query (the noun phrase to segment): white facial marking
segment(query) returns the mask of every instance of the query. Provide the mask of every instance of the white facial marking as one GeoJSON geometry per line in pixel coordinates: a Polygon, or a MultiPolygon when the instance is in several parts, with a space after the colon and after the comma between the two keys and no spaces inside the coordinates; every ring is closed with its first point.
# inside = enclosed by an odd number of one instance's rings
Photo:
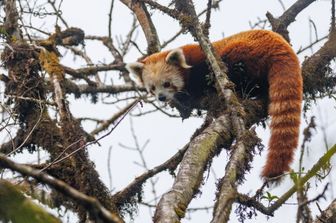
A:
{"type": "Polygon", "coordinates": [[[157,100],[163,101],[167,102],[172,100],[176,92],[181,91],[184,87],[184,81],[181,75],[181,69],[176,66],[168,64],[164,61],[160,62],[152,63],[144,65],[143,75],[143,79],[146,89],[154,94],[157,100]]]}
{"type": "Polygon", "coordinates": [[[166,102],[172,100],[177,92],[184,90],[185,85],[183,76],[184,74],[184,70],[192,67],[186,63],[186,59],[183,52],[183,49],[177,48],[169,52],[164,59],[157,56],[160,54],[155,54],[146,58],[142,63],[137,62],[128,64],[126,65],[126,69],[131,73],[135,74],[135,75],[140,82],[140,85],[143,85],[147,90],[155,95],[158,100],[166,102]],[[159,59],[154,59],[157,57],[159,59]]]}

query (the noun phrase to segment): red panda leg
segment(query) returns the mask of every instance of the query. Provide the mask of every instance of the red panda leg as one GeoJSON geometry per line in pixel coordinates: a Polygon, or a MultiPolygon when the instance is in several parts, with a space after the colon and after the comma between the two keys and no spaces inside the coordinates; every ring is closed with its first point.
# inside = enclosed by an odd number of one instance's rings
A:
{"type": "Polygon", "coordinates": [[[271,117],[271,126],[270,124],[271,134],[266,163],[261,174],[263,178],[270,178],[279,176],[290,170],[290,165],[292,161],[298,144],[300,122],[302,95],[302,78],[299,63],[295,55],[294,55],[289,58],[279,58],[271,67],[268,75],[269,87],[269,107],[268,112],[271,117]]]}

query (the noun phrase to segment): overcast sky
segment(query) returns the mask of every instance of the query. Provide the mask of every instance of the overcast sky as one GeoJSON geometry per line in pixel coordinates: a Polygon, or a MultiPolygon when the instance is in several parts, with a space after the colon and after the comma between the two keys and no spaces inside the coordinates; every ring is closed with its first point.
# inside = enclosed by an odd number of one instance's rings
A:
{"type": "MultiPolygon", "coordinates": [[[[169,118],[160,113],[156,113],[142,117],[133,117],[134,128],[141,146],[148,140],[150,141],[145,151],[148,168],[153,167],[163,162],[189,141],[190,136],[202,122],[203,118],[191,118],[182,122],[181,119],[169,118]]],[[[107,171],[107,153],[109,146],[113,146],[112,152],[111,167],[113,175],[113,190],[117,191],[125,186],[136,176],[145,171],[133,162],[140,162],[139,155],[135,152],[121,148],[118,144],[133,146],[134,142],[130,131],[129,118],[126,118],[110,136],[100,143],[104,146],[97,148],[89,148],[91,156],[95,161],[102,178],[109,186],[107,171]]],[[[210,35],[212,41],[250,28],[249,22],[254,23],[259,19],[264,19],[267,10],[275,16],[281,15],[283,9],[277,0],[258,0],[254,1],[234,0],[226,0],[221,4],[220,11],[215,11],[212,16],[212,23],[210,35]]],[[[87,35],[107,35],[107,16],[110,2],[99,0],[100,4],[92,4],[92,1],[82,1],[80,10],[73,11],[77,6],[77,1],[63,1],[63,14],[71,26],[82,27],[87,35]]],[[[310,40],[309,29],[309,19],[313,20],[317,26],[319,35],[327,34],[329,27],[329,17],[330,1],[317,1],[301,13],[289,28],[291,40],[295,50],[308,44],[310,40]]],[[[215,198],[215,181],[223,175],[228,156],[224,151],[220,156],[214,160],[213,166],[216,176],[210,173],[206,183],[202,188],[202,194],[191,203],[190,207],[197,207],[210,206],[215,198]]],[[[87,116],[110,117],[117,108],[110,106],[91,105],[89,100],[72,101],[72,111],[79,115],[87,116]]],[[[128,32],[132,22],[132,17],[128,9],[116,0],[113,21],[112,31],[114,36],[123,35],[128,32]]],[[[180,29],[179,24],[161,13],[154,12],[153,19],[161,41],[168,39],[180,29]]],[[[247,175],[247,180],[240,189],[243,192],[254,192],[262,183],[259,177],[260,171],[265,161],[265,150],[261,156],[255,157],[251,173],[247,175]]],[[[330,125],[327,132],[335,132],[335,123],[332,117],[333,107],[329,101],[324,101],[313,111],[318,118],[322,117],[323,123],[330,125]]],[[[97,42],[86,42],[89,55],[97,62],[111,62],[111,57],[105,48],[97,49],[97,42]]],[[[321,143],[322,135],[320,130],[318,134],[313,140],[310,155],[306,159],[307,169],[325,150],[321,143]]],[[[279,223],[290,219],[294,220],[297,206],[287,205],[277,212],[270,222],[279,223]]],[[[159,196],[172,186],[172,179],[167,173],[159,175],[156,189],[159,196]]],[[[200,211],[191,214],[191,220],[183,219],[183,222],[209,222],[213,212],[200,211]]],[[[140,206],[139,213],[134,222],[150,222],[153,213],[140,206]]],[[[167,49],[194,42],[190,35],[185,35],[167,47],[167,49]]],[[[270,192],[279,196],[290,186],[287,181],[270,192]]],[[[149,202],[153,200],[149,181],[145,187],[145,194],[144,201],[149,202]]],[[[263,138],[266,146],[269,136],[269,131],[258,127],[259,136],[263,138]]],[[[139,29],[137,42],[145,52],[146,46],[143,34],[139,29]]],[[[140,55],[134,50],[125,58],[130,62],[135,61],[140,55]]],[[[198,10],[205,8],[205,1],[195,1],[198,10]]],[[[233,211],[230,222],[238,222],[233,211]]],[[[258,222],[263,222],[267,219],[258,214],[258,222]]],[[[283,1],[287,8],[295,1],[283,1]]],[[[310,55],[312,51],[308,51],[299,57],[302,61],[305,55],[310,55]]],[[[151,109],[151,105],[145,105],[142,110],[151,109]]],[[[329,138],[330,145],[336,142],[333,138],[329,138]]],[[[319,192],[324,188],[320,186],[314,191],[319,192]]],[[[67,63],[74,63],[71,59],[67,63]]],[[[250,222],[257,222],[253,218],[250,222]]],[[[271,29],[268,25],[265,29],[271,29]]],[[[109,77],[116,75],[111,73],[109,77]]],[[[295,199],[290,201],[296,203],[295,199]]],[[[308,117],[312,114],[308,113],[308,117]]]]}
{"type": "MultiPolygon", "coordinates": [[[[181,119],[169,118],[160,112],[140,117],[131,117],[140,145],[150,140],[145,150],[146,161],[149,168],[156,166],[169,158],[185,145],[194,131],[202,122],[203,118],[190,118],[182,122],[181,119]]],[[[102,179],[109,186],[109,181],[107,167],[107,155],[109,147],[112,147],[112,154],[110,166],[112,171],[112,186],[114,193],[124,187],[145,170],[133,162],[140,162],[139,156],[136,152],[122,148],[119,143],[129,146],[135,146],[130,129],[130,117],[127,117],[116,129],[111,135],[100,142],[102,147],[89,147],[90,156],[95,162],[102,179]]],[[[274,16],[280,15],[284,10],[277,0],[225,0],[221,5],[220,10],[213,13],[210,37],[212,41],[242,31],[250,29],[249,22],[254,23],[259,19],[264,19],[267,11],[271,12],[274,16]]],[[[105,0],[92,1],[88,0],[80,0],[80,8],[77,1],[64,0],[62,8],[64,17],[70,26],[82,28],[87,35],[107,35],[108,13],[111,1],[105,0]]],[[[288,27],[294,50],[298,50],[301,46],[305,46],[310,42],[309,31],[309,19],[313,20],[317,26],[319,35],[326,35],[329,29],[330,1],[324,0],[312,4],[298,16],[296,21],[288,27]]],[[[223,176],[225,166],[229,155],[224,151],[213,162],[214,175],[211,171],[202,188],[202,193],[191,203],[190,207],[200,207],[212,205],[215,196],[216,189],[215,182],[223,176]]],[[[71,100],[70,110],[77,116],[104,118],[109,118],[119,109],[115,106],[98,104],[92,105],[89,99],[85,100],[71,100]]],[[[328,99],[318,103],[307,116],[316,115],[318,125],[328,125],[327,132],[327,138],[330,146],[336,141],[331,134],[335,132],[334,106],[328,99]]],[[[128,32],[132,22],[132,17],[128,8],[116,0],[114,9],[112,32],[114,37],[123,36],[128,32]]],[[[161,43],[173,35],[179,30],[179,24],[161,13],[155,12],[153,18],[161,43]]],[[[251,173],[246,175],[246,181],[239,189],[243,192],[254,192],[262,183],[259,177],[260,172],[264,162],[265,150],[262,155],[255,157],[251,173]]],[[[86,41],[87,51],[95,63],[111,63],[112,57],[104,47],[100,47],[100,43],[86,41]]],[[[319,129],[311,144],[311,149],[305,163],[307,168],[316,161],[325,150],[322,141],[322,135],[319,129]]],[[[277,211],[274,218],[268,220],[273,223],[294,222],[297,206],[287,205],[277,211]]],[[[171,187],[173,180],[166,172],[159,175],[156,189],[159,196],[171,187]]],[[[212,216],[212,209],[208,212],[202,211],[190,214],[191,220],[185,218],[181,222],[209,222],[212,216]]],[[[134,222],[151,222],[152,213],[146,207],[139,207],[139,216],[136,216],[134,222]]],[[[194,42],[190,35],[185,35],[171,44],[167,49],[194,42]]],[[[68,55],[61,61],[65,64],[77,67],[86,65],[81,60],[73,61],[72,55],[68,55]]],[[[153,196],[149,182],[145,185],[144,202],[152,202],[153,196]]],[[[270,192],[278,195],[287,190],[290,184],[286,181],[270,192]]],[[[143,34],[139,28],[137,42],[144,52],[147,46],[143,34]]],[[[258,127],[257,130],[265,145],[269,136],[269,131],[258,127]]],[[[126,58],[130,62],[135,61],[140,55],[133,49],[126,58]]],[[[206,8],[206,1],[194,1],[198,10],[206,8]]],[[[246,222],[265,222],[265,218],[258,212],[257,220],[253,219],[246,222]]],[[[107,77],[117,82],[118,73],[108,72],[107,77]]],[[[153,108],[145,103],[144,108],[136,108],[132,114],[136,114],[140,110],[147,110],[153,108]]],[[[52,32],[55,19],[46,22],[52,32]]],[[[295,1],[284,0],[284,4],[287,8],[295,1]]],[[[313,191],[317,193],[322,191],[324,184],[319,184],[320,186],[313,191]]],[[[92,130],[95,126],[86,123],[85,130],[92,130]]],[[[238,222],[233,211],[230,222],[238,222]]],[[[311,50],[299,56],[302,61],[305,55],[311,55],[311,50]]],[[[329,202],[321,202],[321,209],[329,202]]],[[[318,213],[313,203],[313,210],[318,213]]],[[[271,29],[268,25],[265,29],[271,29]]],[[[303,122],[302,129],[306,125],[303,122]]],[[[315,186],[313,180],[311,186],[315,186]]],[[[296,199],[290,201],[295,203],[296,199]]]]}

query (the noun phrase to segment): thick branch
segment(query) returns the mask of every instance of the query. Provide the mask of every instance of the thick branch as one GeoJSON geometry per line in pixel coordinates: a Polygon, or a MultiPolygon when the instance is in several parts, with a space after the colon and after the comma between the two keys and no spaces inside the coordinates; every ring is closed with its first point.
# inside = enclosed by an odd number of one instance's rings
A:
{"type": "MultiPolygon", "coordinates": [[[[214,211],[214,216],[212,222],[224,222],[228,221],[232,204],[233,204],[235,191],[239,180],[244,172],[244,170],[248,168],[248,164],[241,167],[241,161],[251,159],[247,159],[249,147],[241,141],[246,132],[243,117],[242,119],[244,109],[237,99],[237,98],[232,89],[232,84],[229,80],[227,74],[227,68],[216,53],[213,48],[208,38],[203,34],[203,30],[198,20],[192,1],[188,0],[175,2],[177,9],[194,18],[193,20],[188,23],[181,20],[180,22],[188,28],[192,35],[196,37],[214,73],[216,81],[216,88],[218,93],[225,101],[226,106],[230,109],[230,117],[232,124],[232,128],[236,131],[232,134],[235,134],[237,138],[237,146],[239,149],[234,150],[231,159],[226,168],[226,174],[223,178],[214,211]],[[222,210],[223,206],[219,205],[220,203],[224,203],[225,210],[222,210]]],[[[233,130],[227,129],[231,132],[233,130]]]]}
{"type": "MultiPolygon", "coordinates": [[[[297,190],[297,185],[293,185],[293,186],[269,207],[265,207],[264,205],[257,201],[253,199],[252,199],[245,195],[241,195],[237,196],[237,202],[241,204],[243,204],[249,207],[253,207],[260,211],[262,213],[271,216],[273,216],[274,212],[288,200],[297,190]]],[[[319,171],[329,162],[331,158],[336,152],[336,145],[334,145],[323,155],[307,173],[307,174],[300,179],[300,184],[303,185],[306,183],[315,176],[317,175],[318,171],[319,171]]]]}
{"type": "Polygon", "coordinates": [[[14,0],[6,0],[4,9],[6,15],[4,21],[4,28],[8,35],[10,41],[13,39],[19,40],[22,39],[20,30],[18,25],[18,21],[19,17],[16,5],[16,1],[14,0]]]}
{"type": "Polygon", "coordinates": [[[331,203],[320,215],[316,217],[316,220],[312,223],[332,223],[336,222],[336,199],[331,202],[331,203]]]}
{"type": "Polygon", "coordinates": [[[31,197],[27,196],[20,191],[22,191],[20,187],[9,182],[1,179],[0,182],[0,222],[22,222],[47,223],[61,223],[61,221],[35,202],[31,197]]]}
{"type": "Polygon", "coordinates": [[[272,30],[276,32],[281,34],[289,43],[290,41],[287,28],[291,23],[295,21],[296,16],[304,9],[307,7],[316,0],[298,0],[278,18],[274,18],[274,16],[269,12],[266,13],[266,16],[270,22],[272,26],[272,30]]]}
{"type": "Polygon", "coordinates": [[[40,182],[44,183],[50,186],[61,193],[71,198],[77,202],[84,207],[87,211],[91,213],[91,215],[103,220],[106,222],[120,223],[125,222],[116,214],[111,212],[104,208],[96,198],[90,197],[84,194],[73,188],[64,182],[44,173],[40,171],[24,165],[15,163],[2,154],[0,154],[0,166],[20,173],[25,176],[30,176],[34,178],[40,182]]]}
{"type": "Polygon", "coordinates": [[[190,142],[189,147],[185,154],[181,163],[174,183],[171,189],[162,196],[156,210],[154,218],[154,222],[178,222],[184,216],[187,206],[198,191],[203,179],[203,174],[209,163],[215,154],[218,153],[218,149],[222,147],[224,142],[228,147],[233,139],[232,135],[228,134],[231,128],[231,122],[228,115],[222,115],[215,121],[214,121],[203,131],[190,142]]]}
{"type": "Polygon", "coordinates": [[[151,17],[144,3],[136,1],[128,0],[121,0],[121,2],[125,4],[128,8],[134,12],[142,28],[146,38],[147,42],[148,49],[147,50],[148,54],[151,54],[160,51],[160,44],[158,36],[154,25],[151,19],[151,17]]]}
{"type": "MultiPolygon", "coordinates": [[[[90,161],[85,147],[87,141],[91,139],[82,128],[77,120],[73,118],[73,116],[70,111],[65,95],[65,86],[64,70],[60,64],[54,41],[50,38],[42,42],[46,49],[41,51],[39,57],[42,67],[49,75],[52,81],[52,87],[54,94],[54,99],[57,105],[58,112],[60,119],[60,131],[62,138],[62,144],[65,148],[64,150],[50,151],[51,155],[51,160],[59,159],[63,161],[63,165],[59,168],[65,169],[62,171],[55,171],[51,174],[62,179],[74,187],[89,195],[94,196],[105,206],[113,210],[117,209],[111,201],[109,192],[105,185],[101,182],[92,162],[90,161]],[[93,183],[94,182],[95,187],[87,186],[93,183]],[[63,173],[67,170],[69,174],[63,173]],[[59,157],[65,155],[62,159],[59,157]]],[[[76,203],[66,202],[66,198],[65,196],[63,205],[68,205],[78,213],[80,221],[84,221],[88,218],[87,211],[76,203]]]]}
{"type": "MultiPolygon", "coordinates": [[[[332,60],[336,57],[336,36],[331,33],[328,40],[324,44],[319,50],[309,57],[305,59],[305,60],[302,64],[302,72],[304,79],[304,92],[307,100],[312,96],[313,100],[318,93],[322,95],[329,92],[329,91],[333,90],[336,84],[336,78],[330,75],[330,71],[328,71],[328,66],[332,60]]],[[[332,33],[336,33],[335,31],[332,33]]]]}
{"type": "Polygon", "coordinates": [[[232,205],[236,198],[237,194],[237,187],[242,180],[242,177],[245,171],[249,169],[249,163],[252,159],[253,149],[259,142],[259,140],[256,136],[255,132],[248,133],[241,138],[240,138],[232,151],[232,154],[227,165],[225,169],[225,175],[220,183],[220,189],[218,194],[214,209],[212,223],[228,222],[230,216],[232,205]]]}
{"type": "Polygon", "coordinates": [[[125,71],[125,64],[121,63],[120,64],[116,64],[100,65],[87,67],[83,68],[75,69],[65,66],[62,66],[65,72],[66,73],[74,77],[75,78],[80,78],[86,77],[90,75],[94,75],[98,72],[107,71],[125,71]]]}
{"type": "Polygon", "coordinates": [[[118,93],[128,92],[141,91],[146,91],[145,88],[139,88],[133,85],[128,84],[122,85],[104,85],[100,86],[81,84],[76,84],[70,81],[65,81],[65,87],[66,93],[72,93],[76,95],[85,94],[107,93],[113,94],[118,93]]]}

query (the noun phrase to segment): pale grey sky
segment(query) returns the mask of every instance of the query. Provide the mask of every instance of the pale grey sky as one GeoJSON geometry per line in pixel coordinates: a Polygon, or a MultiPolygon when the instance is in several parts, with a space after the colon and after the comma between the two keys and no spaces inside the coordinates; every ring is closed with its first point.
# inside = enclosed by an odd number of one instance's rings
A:
{"type": "MultiPolygon", "coordinates": [[[[141,117],[133,117],[134,128],[141,145],[150,140],[145,152],[148,167],[151,168],[162,163],[174,154],[188,142],[191,135],[202,122],[202,118],[190,118],[182,122],[181,119],[170,118],[158,112],[141,117]]],[[[133,162],[140,162],[140,158],[136,152],[120,148],[119,143],[130,146],[134,145],[130,130],[130,121],[128,116],[115,130],[111,135],[101,141],[101,147],[93,146],[89,148],[90,156],[94,161],[103,181],[109,186],[107,166],[107,159],[108,147],[112,147],[111,167],[114,193],[123,188],[144,170],[133,162]]],[[[226,0],[221,3],[220,11],[215,11],[212,16],[211,39],[216,40],[244,30],[250,29],[249,22],[254,23],[260,18],[264,20],[267,10],[275,16],[279,15],[284,11],[277,0],[226,0]]],[[[64,17],[71,26],[82,28],[87,35],[107,35],[108,12],[110,5],[110,0],[99,0],[94,2],[89,0],[81,0],[78,8],[78,1],[64,0],[62,8],[64,17]]],[[[296,21],[289,28],[291,40],[295,51],[309,43],[309,26],[308,19],[312,19],[316,23],[319,34],[327,34],[329,27],[330,1],[321,0],[312,4],[298,16],[296,21]]],[[[71,98],[70,110],[77,116],[108,118],[118,110],[115,106],[99,104],[93,105],[89,99],[74,100],[71,98]]],[[[329,124],[327,137],[330,145],[336,142],[332,135],[336,130],[334,111],[334,102],[327,100],[318,102],[307,116],[316,115],[318,124],[325,123],[329,124]]],[[[128,8],[118,1],[115,1],[112,32],[114,36],[124,35],[128,32],[132,22],[132,17],[128,8]]],[[[255,156],[251,173],[247,174],[245,183],[239,188],[241,192],[254,192],[262,183],[259,177],[260,172],[265,160],[266,149],[261,156],[255,156]]],[[[179,30],[179,24],[161,13],[154,12],[153,19],[161,41],[166,40],[179,30]]],[[[215,184],[217,180],[211,172],[205,181],[205,185],[201,188],[202,194],[192,201],[190,207],[210,206],[215,198],[216,189],[215,184]]],[[[113,59],[108,51],[97,42],[86,41],[88,55],[96,62],[109,63],[113,59]]],[[[291,205],[286,205],[276,212],[275,216],[267,221],[273,223],[294,222],[297,206],[291,205]]],[[[320,129],[311,143],[312,147],[306,162],[307,168],[316,161],[325,150],[321,145],[322,136],[320,129]]],[[[228,153],[224,151],[212,162],[217,178],[222,178],[228,157],[228,153]]],[[[166,173],[158,175],[157,192],[160,195],[170,188],[174,179],[166,173]]],[[[182,222],[209,222],[212,216],[212,211],[199,211],[182,220],[182,222]]],[[[140,206],[138,214],[134,219],[135,223],[150,222],[154,211],[148,212],[148,208],[140,206]]],[[[170,45],[169,48],[174,48],[192,42],[190,35],[185,35],[170,45]]],[[[83,61],[78,60],[74,62],[69,54],[62,59],[62,63],[77,67],[85,65],[83,61]]],[[[279,196],[290,186],[289,181],[285,181],[278,187],[270,192],[279,196]]],[[[144,202],[150,202],[153,198],[149,181],[144,188],[144,202]]],[[[142,32],[139,28],[137,42],[144,52],[147,46],[142,32]]],[[[258,127],[257,131],[266,146],[269,135],[269,131],[258,127]]],[[[140,55],[133,49],[126,57],[127,62],[135,61],[140,55]]],[[[259,213],[256,219],[249,220],[245,222],[266,222],[267,218],[259,213]]],[[[108,72],[107,77],[118,83],[118,73],[108,72]]],[[[206,5],[206,1],[194,1],[198,9],[203,9],[206,5]]],[[[47,19],[46,24],[52,32],[55,20],[47,19]]],[[[137,113],[138,109],[145,110],[151,109],[150,105],[144,103],[144,108],[136,108],[133,113],[137,113]]],[[[285,0],[284,3],[287,8],[295,1],[291,0],[285,0]]],[[[312,52],[308,51],[299,56],[301,60],[312,52]]],[[[238,222],[233,211],[230,222],[238,222]]],[[[317,193],[324,188],[320,186],[310,192],[317,193]]],[[[87,123],[84,127],[88,130],[95,127],[87,123]]],[[[322,208],[331,200],[329,195],[329,201],[320,203],[322,208]]],[[[313,203],[313,212],[318,213],[313,203]]],[[[316,186],[312,180],[312,187],[316,186]]],[[[296,199],[289,201],[295,203],[296,199]]],[[[268,25],[265,29],[271,29],[268,25]]],[[[301,130],[305,126],[304,121],[301,130]]],[[[113,95],[110,100],[113,101],[113,95]]]]}
{"type": "MultiPolygon", "coordinates": [[[[133,122],[136,133],[142,145],[148,138],[150,141],[145,151],[148,167],[154,167],[167,159],[189,141],[190,136],[202,122],[202,118],[191,118],[182,122],[181,119],[169,118],[159,112],[141,117],[134,117],[133,122]]],[[[141,162],[138,153],[121,148],[117,143],[122,143],[130,146],[134,144],[130,133],[129,118],[126,118],[110,136],[102,141],[102,148],[89,148],[91,157],[95,162],[103,180],[108,184],[106,157],[109,146],[113,146],[111,167],[113,175],[113,187],[115,192],[124,187],[136,176],[145,171],[133,162],[141,162]]],[[[235,0],[225,0],[221,5],[221,10],[213,13],[210,37],[213,41],[250,28],[249,22],[254,23],[259,18],[264,19],[267,11],[271,12],[275,17],[284,11],[277,0],[257,0],[253,1],[235,0]]],[[[107,34],[107,15],[109,7],[109,1],[105,0],[93,5],[92,1],[82,0],[80,10],[73,11],[78,3],[74,1],[63,1],[63,14],[72,26],[82,27],[87,35],[98,35],[107,34]]],[[[309,43],[309,26],[308,19],[312,19],[317,25],[319,34],[327,34],[329,26],[329,17],[330,1],[317,1],[301,13],[289,28],[293,46],[295,50],[309,43]]],[[[93,105],[88,101],[82,100],[80,101],[72,101],[72,111],[79,115],[103,117],[108,117],[117,110],[113,106],[93,105]]],[[[112,29],[113,35],[123,35],[128,31],[132,21],[129,10],[118,1],[116,1],[112,29]]],[[[262,183],[259,177],[261,168],[265,162],[264,157],[267,151],[263,151],[262,156],[255,156],[251,173],[246,175],[247,180],[239,189],[243,192],[254,192],[262,183]]],[[[179,24],[161,13],[154,12],[153,19],[162,42],[173,35],[179,28],[179,24]]],[[[215,184],[216,180],[211,172],[202,189],[202,194],[192,201],[190,207],[210,206],[215,198],[216,189],[215,184]]],[[[268,219],[271,223],[293,222],[296,214],[296,206],[287,205],[276,212],[275,217],[268,219]]],[[[332,117],[333,107],[328,100],[323,100],[312,112],[317,115],[319,109],[324,122],[332,122],[328,131],[336,130],[332,117]]],[[[107,62],[111,61],[111,55],[103,48],[98,50],[97,43],[87,42],[88,52],[96,61],[107,62]]],[[[322,137],[320,130],[311,143],[318,146],[313,146],[307,161],[307,169],[324,152],[324,148],[320,146],[322,137]],[[313,150],[323,149],[318,151],[313,150]]],[[[229,155],[225,151],[212,163],[218,179],[223,176],[225,166],[229,155]]],[[[157,193],[162,195],[172,184],[172,179],[167,173],[159,175],[157,186],[157,193]]],[[[190,215],[191,219],[185,218],[181,222],[209,222],[213,212],[199,211],[190,215]]],[[[139,215],[135,217],[134,222],[151,222],[152,213],[145,207],[139,207],[139,215]]],[[[174,48],[192,42],[190,35],[184,35],[167,48],[174,48]]],[[[278,187],[270,192],[279,196],[290,186],[289,181],[286,181],[278,187]]],[[[153,200],[149,181],[145,186],[144,201],[148,202],[153,200]]],[[[270,132],[259,127],[257,130],[266,145],[270,132]]],[[[146,42],[140,28],[137,42],[144,51],[146,48],[146,42]]],[[[140,56],[133,50],[126,58],[129,62],[134,61],[140,56]]],[[[257,218],[246,222],[266,222],[267,218],[259,213],[257,218]]],[[[194,1],[199,10],[205,7],[205,1],[194,1]]],[[[232,212],[231,222],[237,222],[236,215],[232,212]]],[[[295,1],[283,1],[287,8],[295,1]]],[[[322,189],[321,186],[312,191],[319,193],[322,189]]],[[[336,140],[329,135],[330,145],[336,140]]],[[[143,110],[151,109],[151,106],[145,104],[143,110]]],[[[113,78],[116,74],[112,73],[107,76],[113,78]]],[[[311,51],[306,51],[305,55],[310,55],[311,51]]],[[[289,201],[295,203],[295,198],[289,201]]],[[[311,204],[316,214],[316,208],[311,204]]],[[[265,29],[271,29],[268,25],[265,29]]],[[[300,55],[302,61],[304,55],[300,55]]],[[[308,117],[312,114],[308,112],[308,117]]]]}

